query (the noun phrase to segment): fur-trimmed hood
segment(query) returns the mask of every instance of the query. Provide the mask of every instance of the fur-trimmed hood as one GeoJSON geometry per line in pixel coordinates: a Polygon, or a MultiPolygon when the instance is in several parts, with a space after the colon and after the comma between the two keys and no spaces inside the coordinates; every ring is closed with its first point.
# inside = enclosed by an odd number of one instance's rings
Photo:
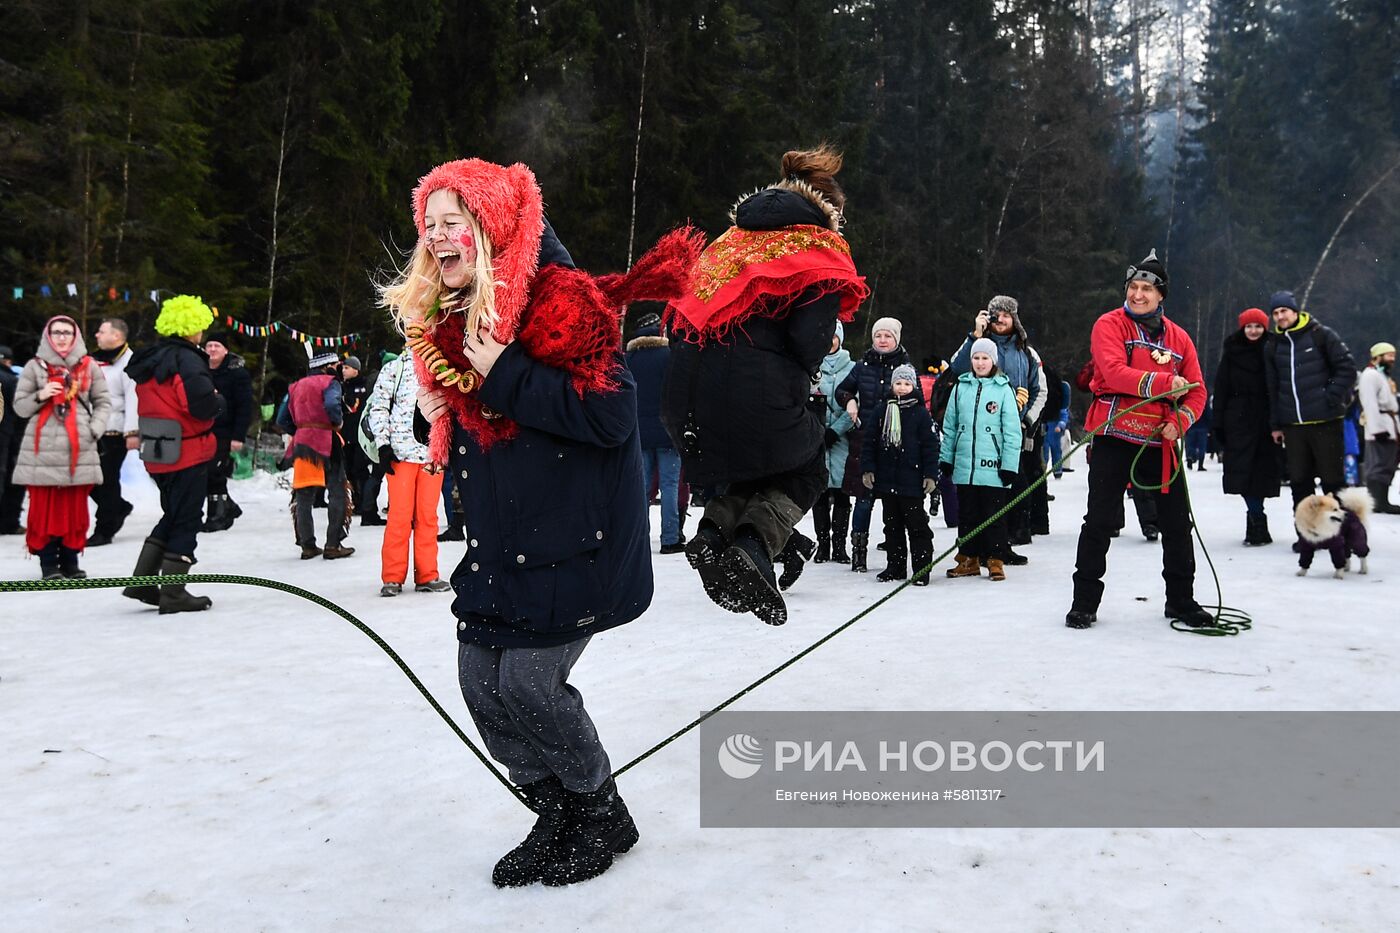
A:
{"type": "Polygon", "coordinates": [[[748,229],[772,229],[797,223],[809,223],[824,227],[838,233],[844,219],[840,210],[810,184],[797,178],[788,178],[771,185],[762,187],[739,198],[731,208],[728,216],[733,224],[748,229]],[[779,223],[763,222],[757,226],[753,226],[753,219],[744,215],[753,213],[758,201],[779,202],[792,199],[783,199],[778,192],[790,192],[815,209],[810,218],[790,220],[779,223]]]}
{"type": "Polygon", "coordinates": [[[1304,498],[1299,504],[1295,512],[1295,523],[1300,536],[1305,540],[1314,544],[1320,544],[1334,539],[1341,533],[1343,525],[1349,514],[1363,525],[1367,524],[1374,508],[1372,497],[1366,489],[1359,487],[1347,487],[1334,494],[1319,495],[1315,494],[1304,498]]]}
{"type": "Polygon", "coordinates": [[[665,337],[654,335],[643,335],[635,337],[628,342],[626,346],[626,352],[630,352],[641,349],[664,348],[669,346],[669,340],[665,337]]]}

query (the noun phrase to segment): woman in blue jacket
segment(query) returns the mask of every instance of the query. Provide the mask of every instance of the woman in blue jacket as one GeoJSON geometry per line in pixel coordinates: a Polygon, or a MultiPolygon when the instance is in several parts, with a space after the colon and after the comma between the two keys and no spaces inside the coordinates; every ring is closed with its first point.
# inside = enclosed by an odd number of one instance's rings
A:
{"type": "Polygon", "coordinates": [[[812,401],[820,407],[823,420],[828,479],[827,488],[813,508],[813,517],[817,540],[814,562],[849,563],[850,557],[846,547],[846,538],[851,509],[851,498],[843,489],[850,444],[849,435],[856,423],[837,398],[837,389],[856,365],[844,346],[844,327],[838,321],[829,354],[822,360],[812,401]]]}
{"type": "Polygon", "coordinates": [[[944,416],[941,470],[957,484],[960,507],[959,540],[963,542],[954,568],[947,570],[948,577],[980,576],[980,563],[985,562],[992,581],[1005,580],[1003,561],[1008,545],[1006,516],[1002,516],[970,540],[967,535],[1006,505],[1008,489],[1018,474],[1022,436],[1022,428],[1015,392],[1006,376],[997,371],[997,347],[990,339],[978,338],[971,346],[972,371],[959,376],[944,416]]]}

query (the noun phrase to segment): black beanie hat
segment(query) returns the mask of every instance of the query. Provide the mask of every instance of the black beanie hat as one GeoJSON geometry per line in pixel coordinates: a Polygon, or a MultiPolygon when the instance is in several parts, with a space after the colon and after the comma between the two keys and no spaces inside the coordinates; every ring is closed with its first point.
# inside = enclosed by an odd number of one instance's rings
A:
{"type": "Polygon", "coordinates": [[[214,330],[205,332],[201,345],[202,346],[206,345],[210,342],[217,342],[231,351],[232,347],[230,340],[230,336],[227,332],[214,330]]]}
{"type": "Polygon", "coordinates": [[[1134,280],[1143,280],[1156,287],[1165,299],[1168,292],[1168,276],[1164,265],[1156,255],[1153,248],[1146,257],[1128,268],[1124,285],[1134,280]]]}

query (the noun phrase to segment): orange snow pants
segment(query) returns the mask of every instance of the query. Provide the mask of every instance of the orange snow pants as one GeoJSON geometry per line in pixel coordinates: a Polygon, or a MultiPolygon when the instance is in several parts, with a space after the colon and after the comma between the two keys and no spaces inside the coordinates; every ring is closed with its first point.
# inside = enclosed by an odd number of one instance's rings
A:
{"type": "Polygon", "coordinates": [[[429,474],[425,464],[398,461],[393,464],[394,473],[385,475],[389,498],[388,513],[381,553],[382,581],[386,583],[403,583],[406,579],[410,534],[413,540],[414,583],[423,583],[438,579],[437,509],[443,478],[441,473],[429,474]]]}

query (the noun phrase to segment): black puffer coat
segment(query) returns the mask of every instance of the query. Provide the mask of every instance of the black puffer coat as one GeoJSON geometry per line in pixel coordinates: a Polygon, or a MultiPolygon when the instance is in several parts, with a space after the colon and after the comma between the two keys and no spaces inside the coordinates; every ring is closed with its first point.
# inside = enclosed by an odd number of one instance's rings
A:
{"type": "Polygon", "coordinates": [[[837,400],[843,404],[851,397],[857,397],[860,428],[851,433],[852,443],[846,466],[842,492],[857,497],[873,495],[859,484],[862,473],[865,428],[879,417],[880,406],[893,396],[892,373],[898,366],[912,362],[906,349],[900,344],[892,351],[882,353],[872,348],[868,349],[860,362],[855,365],[837,390],[837,400]]]}
{"type": "MultiPolygon", "coordinates": [[[[705,485],[751,480],[791,471],[811,462],[822,448],[824,433],[822,418],[807,405],[812,383],[833,339],[841,298],[833,293],[818,298],[815,289],[797,296],[785,308],[749,317],[722,339],[715,338],[702,345],[673,338],[670,365],[663,388],[661,420],[682,457],[687,482],[705,485]],[[694,444],[687,445],[685,435],[687,420],[697,429],[694,444]]],[[[793,192],[771,188],[753,195],[737,206],[736,224],[743,229],[769,230],[797,224],[826,225],[827,217],[814,204],[793,192]]]]}
{"type": "Polygon", "coordinates": [[[1343,419],[1350,403],[1357,378],[1357,370],[1349,350],[1336,332],[1303,313],[1293,328],[1282,333],[1269,333],[1265,361],[1272,426],[1277,429],[1290,425],[1343,419]]]}
{"type": "Polygon", "coordinates": [[[1272,442],[1265,365],[1268,337],[1251,342],[1241,330],[1226,338],[1216,376],[1212,405],[1214,418],[1212,435],[1223,462],[1223,487],[1224,493],[1269,498],[1278,496],[1280,489],[1280,473],[1277,457],[1277,446],[1272,442]]]}
{"type": "Polygon", "coordinates": [[[215,420],[213,432],[217,438],[246,442],[248,432],[253,416],[253,396],[251,375],[242,356],[229,352],[220,367],[210,369],[210,377],[216,390],[225,400],[224,410],[215,420]]]}
{"type": "Polygon", "coordinates": [[[923,404],[922,397],[917,391],[899,402],[901,425],[901,446],[887,446],[883,439],[884,422],[889,412],[889,404],[882,405],[875,417],[863,424],[864,439],[862,449],[866,460],[865,471],[875,473],[874,495],[919,498],[923,496],[923,480],[937,478],[939,467],[939,447],[931,416],[923,404]]]}

